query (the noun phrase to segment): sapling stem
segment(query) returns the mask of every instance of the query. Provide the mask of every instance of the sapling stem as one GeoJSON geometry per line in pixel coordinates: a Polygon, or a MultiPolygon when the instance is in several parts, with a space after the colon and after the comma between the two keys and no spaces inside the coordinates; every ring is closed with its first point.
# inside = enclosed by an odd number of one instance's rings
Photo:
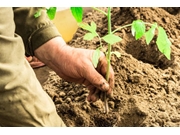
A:
{"type": "MultiPolygon", "coordinates": [[[[124,28],[132,26],[132,22],[131,24],[129,24],[119,27],[113,31],[112,30],[112,34],[124,28]]],[[[152,26],[153,26],[155,25],[150,23],[144,22],[144,24],[152,26]]]]}
{"type": "Polygon", "coordinates": [[[119,27],[112,32],[112,34],[115,33],[115,32],[127,27],[132,26],[132,24],[127,24],[129,25],[126,25],[119,27]]]}
{"type": "MultiPolygon", "coordinates": [[[[110,70],[111,56],[111,44],[108,44],[108,51],[106,55],[108,65],[107,65],[106,80],[109,81],[110,70]]],[[[111,28],[111,9],[112,8],[108,7],[107,20],[108,18],[108,34],[111,34],[112,33],[111,28]]],[[[109,109],[107,99],[107,95],[105,91],[104,95],[103,99],[104,98],[105,113],[108,113],[109,111],[109,109]]]]}

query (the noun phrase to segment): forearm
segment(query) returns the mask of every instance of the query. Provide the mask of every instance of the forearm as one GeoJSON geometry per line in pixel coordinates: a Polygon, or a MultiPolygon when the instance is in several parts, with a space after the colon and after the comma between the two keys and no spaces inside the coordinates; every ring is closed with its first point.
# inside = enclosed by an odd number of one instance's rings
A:
{"type": "MultiPolygon", "coordinates": [[[[61,68],[55,64],[57,64],[61,63],[63,61],[63,57],[66,57],[67,59],[67,54],[65,54],[69,52],[63,49],[66,48],[71,48],[71,47],[67,45],[65,41],[64,41],[62,37],[56,37],[52,39],[45,43],[41,46],[35,50],[35,56],[49,67],[55,71],[56,72],[60,70],[59,68],[61,68]]],[[[72,55],[73,54],[70,54],[70,58],[72,55]]]]}

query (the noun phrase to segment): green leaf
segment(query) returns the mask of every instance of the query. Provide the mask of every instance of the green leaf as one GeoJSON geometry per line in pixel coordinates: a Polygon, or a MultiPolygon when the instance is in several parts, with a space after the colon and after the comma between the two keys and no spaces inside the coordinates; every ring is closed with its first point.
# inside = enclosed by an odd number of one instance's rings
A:
{"type": "Polygon", "coordinates": [[[70,7],[71,12],[74,17],[75,18],[77,22],[82,22],[83,14],[83,8],[81,7],[70,7]]]}
{"type": "Polygon", "coordinates": [[[113,34],[109,34],[101,38],[106,42],[107,42],[107,43],[112,45],[113,44],[121,41],[122,39],[120,37],[113,34]]]}
{"type": "Polygon", "coordinates": [[[121,55],[120,52],[116,51],[112,52],[111,53],[111,54],[115,54],[117,58],[118,56],[118,59],[121,55]]]}
{"type": "Polygon", "coordinates": [[[141,20],[135,20],[137,21],[133,21],[131,29],[133,37],[134,35],[136,39],[136,40],[140,38],[144,35],[145,31],[145,25],[143,21],[141,20]]]}
{"type": "Polygon", "coordinates": [[[96,29],[97,27],[95,22],[93,20],[91,23],[91,29],[92,31],[90,32],[96,31],[96,29]]]}
{"type": "Polygon", "coordinates": [[[155,33],[155,30],[157,26],[157,23],[154,23],[152,26],[145,34],[146,43],[149,45],[149,44],[153,38],[155,33]]]}
{"type": "Polygon", "coordinates": [[[78,26],[83,29],[91,32],[91,26],[87,23],[78,23],[78,26]]]}
{"type": "Polygon", "coordinates": [[[98,47],[94,52],[92,58],[92,62],[95,68],[97,68],[98,63],[99,61],[100,53],[100,49],[98,47]]]}
{"type": "Polygon", "coordinates": [[[88,31],[92,33],[96,33],[97,36],[96,29],[96,25],[92,20],[91,25],[87,24],[89,23],[80,23],[77,25],[81,28],[83,28],[83,29],[88,31]]]}
{"type": "Polygon", "coordinates": [[[35,18],[39,18],[37,17],[41,16],[41,9],[39,9],[34,15],[35,18]]]}
{"type": "Polygon", "coordinates": [[[158,48],[162,54],[163,53],[170,61],[170,56],[171,50],[170,46],[171,44],[170,40],[169,40],[167,35],[164,29],[160,26],[158,28],[158,35],[156,43],[158,47],[158,48]]]}
{"type": "Polygon", "coordinates": [[[91,40],[97,35],[95,35],[92,33],[87,33],[84,35],[84,39],[87,40],[91,40]]]}
{"type": "Polygon", "coordinates": [[[54,7],[50,7],[49,9],[45,9],[47,10],[47,14],[51,21],[52,20],[53,20],[55,16],[56,12],[56,9],[58,8],[54,7]]]}

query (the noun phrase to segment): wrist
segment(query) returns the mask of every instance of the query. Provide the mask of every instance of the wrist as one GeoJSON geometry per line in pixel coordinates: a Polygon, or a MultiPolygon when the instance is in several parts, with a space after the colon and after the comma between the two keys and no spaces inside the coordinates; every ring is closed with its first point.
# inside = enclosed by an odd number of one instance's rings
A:
{"type": "Polygon", "coordinates": [[[64,52],[62,51],[65,46],[67,46],[65,41],[64,41],[62,37],[56,37],[48,41],[35,50],[34,53],[37,58],[44,63],[49,66],[50,65],[51,65],[53,60],[56,59],[58,53],[59,56],[60,55],[62,54],[59,52],[64,52]]]}

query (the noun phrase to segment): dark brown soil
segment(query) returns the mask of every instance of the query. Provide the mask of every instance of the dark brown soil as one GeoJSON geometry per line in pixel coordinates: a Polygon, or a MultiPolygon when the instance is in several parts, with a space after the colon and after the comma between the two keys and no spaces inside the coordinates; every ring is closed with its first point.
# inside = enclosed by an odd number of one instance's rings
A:
{"type": "MultiPolygon", "coordinates": [[[[180,8],[131,8],[125,7],[121,8],[112,8],[112,25],[114,30],[117,27],[132,23],[133,20],[140,19],[146,22],[150,22],[151,23],[156,22],[165,29],[172,44],[171,47],[171,60],[167,60],[166,57],[159,52],[155,43],[156,36],[150,44],[151,45],[146,45],[144,38],[136,41],[134,37],[132,36],[130,28],[123,29],[123,30],[115,33],[124,39],[119,43],[113,45],[113,50],[119,51],[122,57],[118,58],[112,55],[112,65],[115,72],[115,86],[113,94],[113,98],[108,100],[108,102],[110,109],[110,114],[103,114],[103,102],[100,100],[94,103],[90,103],[85,100],[88,94],[88,90],[84,86],[67,82],[58,77],[51,69],[44,77],[44,71],[42,71],[48,67],[44,67],[35,71],[38,78],[45,78],[45,80],[41,81],[44,89],[50,95],[56,106],[58,114],[64,121],[67,126],[80,127],[88,126],[99,127],[112,126],[125,127],[169,127],[180,126],[180,8]]],[[[84,17],[84,22],[88,22],[95,21],[97,24],[99,34],[102,36],[107,33],[107,19],[100,13],[96,11],[89,11],[84,17]]],[[[68,44],[75,47],[88,48],[96,48],[98,44],[98,40],[88,41],[83,41],[84,30],[78,29],[78,30],[73,39],[68,44]]],[[[105,10],[107,8],[101,8],[105,10]]]]}

